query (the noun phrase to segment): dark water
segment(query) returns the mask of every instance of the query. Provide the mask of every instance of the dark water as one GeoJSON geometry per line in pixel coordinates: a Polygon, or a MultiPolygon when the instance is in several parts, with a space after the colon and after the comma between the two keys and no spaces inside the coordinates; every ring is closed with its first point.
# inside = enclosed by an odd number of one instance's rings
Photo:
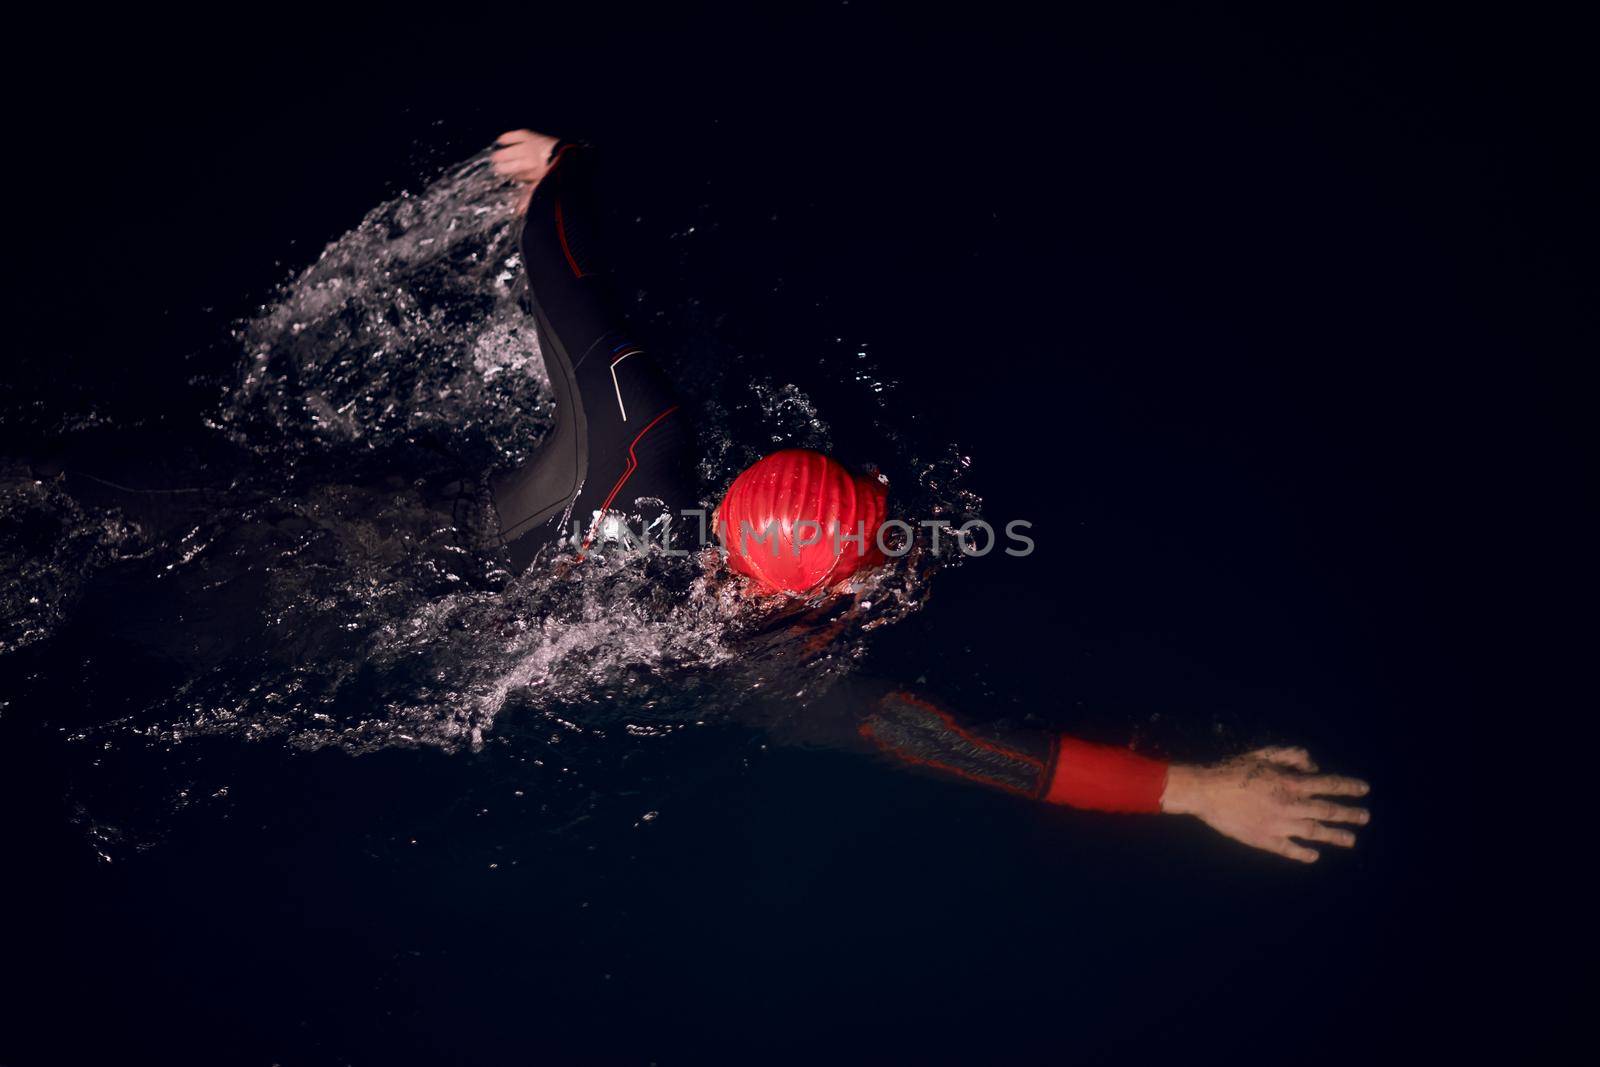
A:
{"type": "Polygon", "coordinates": [[[550,17],[534,54],[499,33],[424,47],[352,30],[300,45],[310,80],[287,79],[277,37],[144,73],[136,98],[163,122],[111,123],[98,135],[126,176],[62,175],[68,218],[44,218],[31,308],[1,390],[0,740],[13,923],[0,1063],[990,1062],[1308,1059],[1497,1048],[1554,1030],[1565,999],[1542,988],[1538,949],[1569,890],[1555,885],[1537,913],[1512,902],[1529,880],[1479,738],[1508,726],[1497,673],[1524,635],[1488,606],[1553,562],[1506,555],[1507,517],[1558,494],[1572,427],[1542,383],[1579,276],[1540,214],[1572,178],[1534,108],[1420,26],[1183,21],[1085,26],[1063,37],[920,27],[848,10],[762,25],[659,16],[603,31],[550,17]],[[522,125],[585,133],[606,146],[622,288],[659,352],[701,401],[707,499],[756,454],[793,442],[881,465],[907,511],[1033,521],[1036,554],[894,569],[817,659],[741,639],[758,621],[682,567],[612,560],[571,580],[506,574],[460,475],[515,461],[550,417],[531,331],[518,309],[505,200],[471,160],[495,132],[522,125]],[[1054,812],[829,751],[783,745],[740,712],[761,688],[790,716],[826,714],[850,674],[925,685],[976,718],[1012,716],[1196,760],[1284,740],[1375,783],[1375,819],[1354,852],[1293,868],[1179,822],[1054,812]]]}

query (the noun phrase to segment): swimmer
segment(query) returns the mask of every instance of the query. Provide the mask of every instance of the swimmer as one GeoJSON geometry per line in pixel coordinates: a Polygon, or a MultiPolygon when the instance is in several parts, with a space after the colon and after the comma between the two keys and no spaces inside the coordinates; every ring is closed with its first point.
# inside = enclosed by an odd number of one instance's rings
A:
{"type": "MultiPolygon", "coordinates": [[[[491,157],[495,172],[518,184],[522,252],[535,324],[556,401],[556,425],[531,461],[492,484],[500,537],[520,570],[547,544],[567,547],[579,559],[629,521],[670,534],[676,519],[696,508],[692,424],[673,383],[628,326],[604,271],[590,199],[593,152],[587,145],[523,129],[502,134],[491,157]]],[[[1113,746],[1050,733],[972,725],[920,695],[895,690],[863,702],[859,718],[845,731],[826,723],[801,724],[820,738],[887,755],[899,762],[1049,803],[1092,810],[1193,816],[1227,837],[1302,863],[1318,860],[1317,844],[1350,848],[1369,811],[1344,801],[1366,795],[1370,787],[1359,779],[1322,773],[1303,747],[1268,747],[1208,766],[1171,763],[1113,746]]],[[[710,522],[747,593],[807,600],[844,590],[852,576],[882,561],[873,534],[887,515],[883,484],[812,451],[786,450],[765,458],[736,478],[710,522]],[[862,529],[868,534],[858,542],[833,535],[862,529]]]]}

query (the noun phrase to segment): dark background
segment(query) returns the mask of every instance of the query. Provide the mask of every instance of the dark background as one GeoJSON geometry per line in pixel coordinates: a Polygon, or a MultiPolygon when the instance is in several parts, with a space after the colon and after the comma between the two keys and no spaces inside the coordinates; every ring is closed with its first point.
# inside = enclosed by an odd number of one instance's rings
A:
{"type": "Polygon", "coordinates": [[[1305,741],[1325,766],[1370,777],[1376,818],[1357,849],[1303,870],[1166,821],[1072,818],[823,753],[782,752],[684,791],[671,818],[619,850],[552,852],[539,872],[493,877],[443,856],[406,863],[362,845],[424,825],[474,767],[439,758],[434,799],[405,795],[410,756],[290,760],[279,793],[239,802],[238,830],[105,868],[61,809],[43,725],[3,719],[10,913],[0,1063],[239,1063],[1282,1060],[1522,1052],[1556,1041],[1577,996],[1562,971],[1582,955],[1578,866],[1588,845],[1551,818],[1582,785],[1588,700],[1562,676],[1590,648],[1574,618],[1589,576],[1574,560],[1588,488],[1575,461],[1586,397],[1566,379],[1594,354],[1592,87],[1574,24],[1532,13],[1129,9],[1041,18],[988,4],[946,16],[852,4],[757,16],[708,8],[505,8],[470,26],[414,13],[361,21],[253,10],[237,30],[124,15],[12,42],[39,63],[12,86],[18,308],[3,376],[7,449],[29,449],[74,411],[181,426],[215,396],[200,385],[226,324],[373,205],[516,125],[584,134],[607,147],[625,204],[714,228],[688,259],[672,248],[630,250],[624,282],[678,284],[724,315],[729,335],[807,384],[807,345],[863,341],[901,389],[903,426],[971,453],[989,517],[1033,519],[1041,551],[948,574],[927,611],[879,640],[880,669],[938,671],[969,696],[1192,719],[1166,736],[1176,755],[1204,759],[1257,739],[1305,741]]]}

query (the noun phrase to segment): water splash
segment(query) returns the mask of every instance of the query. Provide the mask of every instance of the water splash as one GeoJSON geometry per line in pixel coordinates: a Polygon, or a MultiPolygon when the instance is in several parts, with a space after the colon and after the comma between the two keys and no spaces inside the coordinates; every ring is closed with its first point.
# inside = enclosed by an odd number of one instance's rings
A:
{"type": "Polygon", "coordinates": [[[0,658],[50,637],[67,619],[95,575],[113,561],[133,557],[143,549],[139,528],[114,511],[94,515],[70,497],[60,485],[34,477],[31,471],[13,467],[0,469],[0,658]]]}
{"type": "MultiPolygon", "coordinates": [[[[72,736],[99,763],[157,753],[173,783],[217,777],[197,766],[219,741],[273,741],[291,751],[479,750],[494,737],[511,740],[533,764],[555,743],[570,766],[577,737],[643,742],[690,724],[730,719],[754,693],[793,691],[795,715],[865,655],[864,632],[918,611],[941,561],[916,552],[861,580],[856,596],[815,608],[808,628],[773,625],[782,607],[745,598],[711,551],[692,559],[604,550],[577,568],[546,554],[516,577],[489,535],[486,475],[524,460],[548,429],[554,408],[521,286],[512,198],[477,155],[425,188],[381,204],[235,328],[239,367],[202,423],[232,457],[209,473],[226,487],[200,498],[166,501],[131,521],[120,507],[85,508],[58,485],[20,475],[8,483],[0,552],[32,560],[6,580],[0,654],[45,639],[59,628],[86,584],[107,568],[182,608],[128,638],[178,679],[130,712],[103,717],[72,736]]],[[[659,355],[705,406],[699,425],[703,501],[715,500],[740,468],[777,446],[831,447],[831,429],[814,400],[692,328],[698,316],[686,311],[682,348],[659,355]]],[[[885,400],[895,386],[860,350],[840,351],[822,369],[857,385],[865,414],[879,426],[884,470],[903,513],[970,517],[981,503],[961,487],[964,459],[946,442],[926,460],[895,427],[885,400]]],[[[675,317],[637,295],[634,311],[644,321],[675,317]]]]}
{"type": "Polygon", "coordinates": [[[520,462],[547,429],[554,410],[532,322],[520,303],[520,269],[511,199],[479,155],[415,195],[403,194],[371,211],[358,226],[334,242],[235,334],[245,356],[240,381],[214,422],[238,443],[263,455],[319,453],[353,459],[405,445],[445,448],[463,462],[490,465],[520,462]]]}

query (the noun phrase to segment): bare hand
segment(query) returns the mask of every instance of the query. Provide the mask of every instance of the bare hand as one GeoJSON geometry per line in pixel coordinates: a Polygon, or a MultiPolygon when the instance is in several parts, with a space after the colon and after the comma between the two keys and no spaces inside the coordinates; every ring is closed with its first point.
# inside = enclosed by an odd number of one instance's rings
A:
{"type": "Polygon", "coordinates": [[[496,139],[496,150],[489,156],[495,173],[526,185],[519,192],[517,214],[525,212],[538,183],[548,173],[551,163],[551,154],[558,142],[557,138],[524,129],[506,132],[496,139]]]}
{"type": "Polygon", "coordinates": [[[1317,842],[1348,848],[1355,844],[1355,833],[1342,824],[1366,825],[1371,814],[1365,809],[1324,799],[1328,797],[1358,797],[1369,793],[1369,785],[1360,779],[1321,774],[1303,748],[1270,747],[1209,767],[1172,765],[1161,804],[1164,812],[1195,815],[1218,832],[1248,845],[1306,863],[1317,861],[1320,852],[1300,842],[1317,842]]]}

